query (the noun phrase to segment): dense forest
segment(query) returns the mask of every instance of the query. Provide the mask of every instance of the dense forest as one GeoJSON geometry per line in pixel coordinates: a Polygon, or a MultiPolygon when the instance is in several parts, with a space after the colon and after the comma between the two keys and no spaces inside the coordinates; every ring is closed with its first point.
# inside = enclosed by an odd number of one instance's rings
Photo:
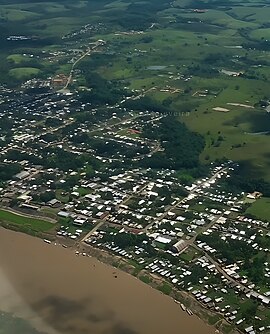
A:
{"type": "Polygon", "coordinates": [[[158,140],[160,143],[163,151],[154,153],[151,158],[147,158],[142,162],[146,166],[154,168],[168,168],[177,170],[181,168],[193,168],[199,166],[199,154],[203,151],[205,143],[203,137],[189,130],[184,124],[180,122],[174,117],[170,116],[163,118],[160,122],[160,126],[155,127],[148,123],[143,130],[143,135],[148,138],[158,140]]]}
{"type": "Polygon", "coordinates": [[[86,83],[86,86],[90,89],[80,92],[80,98],[83,103],[90,103],[94,106],[101,106],[107,104],[114,104],[118,102],[125,95],[125,91],[117,81],[112,82],[104,79],[100,75],[93,71],[88,67],[87,62],[86,62],[81,65],[81,69],[83,72],[86,83]]]}

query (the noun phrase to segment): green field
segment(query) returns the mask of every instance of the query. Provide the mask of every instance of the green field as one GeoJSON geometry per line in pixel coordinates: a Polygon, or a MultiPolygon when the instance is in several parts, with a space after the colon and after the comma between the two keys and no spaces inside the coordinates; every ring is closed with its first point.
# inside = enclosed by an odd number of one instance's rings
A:
{"type": "Polygon", "coordinates": [[[12,54],[7,57],[7,60],[17,65],[18,64],[29,61],[31,61],[31,58],[29,56],[25,56],[21,54],[12,54]]]}
{"type": "Polygon", "coordinates": [[[15,214],[4,210],[0,210],[0,221],[4,222],[5,223],[10,224],[14,226],[25,228],[35,231],[40,232],[45,232],[51,230],[54,226],[55,225],[45,220],[37,219],[24,216],[15,214]]]}
{"type": "Polygon", "coordinates": [[[36,13],[29,11],[20,9],[10,8],[11,7],[5,9],[1,9],[0,11],[0,15],[1,19],[2,19],[15,22],[18,21],[22,21],[32,19],[37,19],[40,15],[37,13],[36,13]]]}
{"type": "Polygon", "coordinates": [[[40,73],[40,70],[36,68],[30,67],[22,67],[18,68],[15,68],[10,70],[9,72],[10,76],[11,76],[19,80],[24,79],[28,79],[37,75],[40,73]]]}
{"type": "Polygon", "coordinates": [[[263,220],[270,221],[270,198],[264,198],[264,197],[255,201],[246,211],[246,213],[251,214],[258,218],[263,220]]]}

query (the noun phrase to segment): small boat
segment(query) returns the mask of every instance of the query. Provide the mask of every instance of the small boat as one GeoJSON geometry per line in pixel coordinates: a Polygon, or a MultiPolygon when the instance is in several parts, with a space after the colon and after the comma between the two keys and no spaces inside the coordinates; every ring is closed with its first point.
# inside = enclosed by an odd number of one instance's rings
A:
{"type": "Polygon", "coordinates": [[[180,302],[178,300],[174,299],[174,302],[178,304],[180,304],[180,302]]]}
{"type": "Polygon", "coordinates": [[[181,303],[180,305],[183,311],[187,311],[186,306],[185,305],[181,303]]]}
{"type": "Polygon", "coordinates": [[[44,239],[44,243],[45,242],[49,244],[51,244],[51,241],[47,239],[44,239]]]}
{"type": "Polygon", "coordinates": [[[193,313],[190,309],[186,309],[186,311],[190,316],[194,314],[193,313]]]}

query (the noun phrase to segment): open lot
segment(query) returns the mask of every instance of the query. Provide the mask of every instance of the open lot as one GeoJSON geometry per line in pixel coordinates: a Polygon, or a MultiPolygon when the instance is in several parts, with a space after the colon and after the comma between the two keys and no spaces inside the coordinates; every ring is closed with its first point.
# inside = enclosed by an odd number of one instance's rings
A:
{"type": "Polygon", "coordinates": [[[0,221],[16,226],[21,226],[25,228],[39,232],[44,232],[49,230],[53,228],[54,226],[53,224],[45,220],[38,219],[20,215],[9,212],[4,210],[0,210],[0,221]]]}
{"type": "Polygon", "coordinates": [[[251,214],[260,219],[269,221],[270,219],[270,198],[261,198],[255,202],[247,209],[246,213],[251,214]]]}
{"type": "Polygon", "coordinates": [[[21,67],[19,68],[15,68],[10,70],[9,72],[11,76],[19,80],[22,79],[27,79],[34,76],[39,74],[40,70],[36,68],[30,67],[21,67]]]}

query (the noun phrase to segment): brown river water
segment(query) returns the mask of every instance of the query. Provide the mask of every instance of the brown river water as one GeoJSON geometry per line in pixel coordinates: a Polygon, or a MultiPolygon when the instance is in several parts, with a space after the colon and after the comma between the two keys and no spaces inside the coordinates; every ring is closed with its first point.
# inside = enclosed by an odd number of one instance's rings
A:
{"type": "Polygon", "coordinates": [[[94,258],[76,256],[72,250],[46,243],[42,240],[30,236],[0,228],[0,310],[9,312],[28,320],[38,329],[49,334],[203,334],[214,334],[214,329],[195,316],[189,316],[169,297],[150,287],[134,277],[102,263],[94,258]]]}

